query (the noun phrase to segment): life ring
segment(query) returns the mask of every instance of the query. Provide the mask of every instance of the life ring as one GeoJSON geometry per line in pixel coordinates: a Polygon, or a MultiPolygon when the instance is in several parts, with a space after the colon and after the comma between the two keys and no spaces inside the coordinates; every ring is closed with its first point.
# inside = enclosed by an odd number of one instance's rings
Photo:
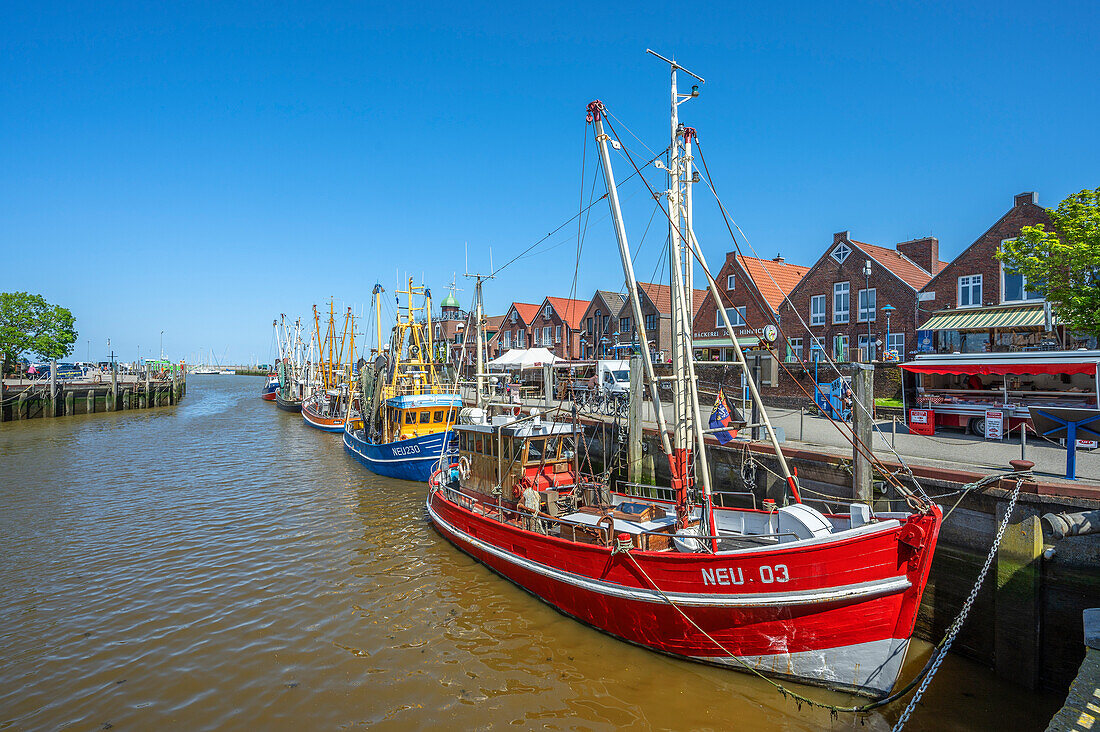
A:
{"type": "Polygon", "coordinates": [[[465,481],[469,476],[471,466],[469,456],[463,455],[459,460],[457,464],[460,476],[465,481]]]}
{"type": "Polygon", "coordinates": [[[517,417],[521,416],[521,406],[519,405],[515,405],[512,410],[512,416],[517,417]]]}
{"type": "Polygon", "coordinates": [[[608,515],[602,515],[597,522],[597,527],[604,530],[605,534],[604,543],[605,546],[611,546],[614,533],[614,521],[612,517],[608,515]]]}

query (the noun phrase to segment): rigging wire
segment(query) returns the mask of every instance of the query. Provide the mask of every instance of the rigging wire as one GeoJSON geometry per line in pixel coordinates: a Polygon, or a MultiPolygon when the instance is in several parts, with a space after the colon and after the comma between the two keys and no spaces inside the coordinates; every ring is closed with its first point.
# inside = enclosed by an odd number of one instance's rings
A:
{"type": "MultiPolygon", "coordinates": [[[[729,217],[728,212],[718,195],[714,187],[700,142],[696,135],[696,145],[705,176],[705,181],[708,188],[714,196],[738,254],[744,257],[739,244],[730,226],[733,217],[729,217]]],[[[902,456],[891,446],[887,445],[887,448],[899,462],[905,470],[908,476],[920,494],[927,497],[926,493],[909,466],[902,456]]],[[[776,288],[782,291],[778,284],[767,268],[765,263],[739,226],[733,220],[733,226],[736,226],[742,237],[761,263],[761,267],[776,288]]],[[[862,410],[866,417],[871,421],[872,429],[878,432],[886,443],[885,433],[876,424],[872,414],[860,403],[852,400],[853,407],[862,410]]],[[[825,355],[827,363],[839,376],[843,376],[835,362],[823,348],[818,350],[825,355]]],[[[791,310],[808,333],[813,333],[798,310],[792,306],[791,310]]],[[[845,431],[836,420],[823,411],[825,415],[843,435],[845,431]]],[[[805,361],[799,356],[798,361],[803,368],[808,369],[805,361]]],[[[855,439],[860,440],[855,436],[854,428],[845,426],[855,439]]],[[[786,366],[782,366],[784,370],[793,380],[793,375],[786,366]]],[[[815,384],[815,389],[824,397],[819,385],[815,384]]],[[[813,342],[819,343],[816,337],[811,336],[813,342]]],[[[867,449],[873,453],[873,448],[867,445],[867,449]]],[[[871,462],[879,462],[876,458],[871,462]]],[[[804,394],[807,391],[803,388],[804,394]]]]}
{"type": "MultiPolygon", "coordinates": [[[[594,201],[587,207],[583,210],[572,216],[554,229],[496,269],[492,274],[494,275],[502,271],[551,237],[563,228],[579,218],[583,213],[597,204],[609,195],[605,192],[600,198],[594,201]]],[[[645,180],[640,171],[650,165],[658,159],[660,154],[650,159],[639,168],[635,166],[636,172],[623,179],[616,187],[619,188],[636,175],[645,180]]],[[[647,187],[649,187],[647,180],[646,182],[647,187]]]]}
{"type": "MultiPolygon", "coordinates": [[[[893,483],[897,489],[903,493],[911,496],[912,492],[893,477],[877,457],[875,456],[871,447],[863,444],[861,440],[852,433],[852,437],[848,437],[842,430],[841,433],[848,441],[852,445],[854,450],[864,456],[870,462],[880,468],[880,472],[886,480],[893,483]]],[[[634,162],[626,145],[622,143],[620,137],[609,119],[607,119],[607,125],[616,139],[635,171],[640,175],[640,171],[634,162]]],[[[662,204],[661,208],[668,219],[671,226],[679,230],[668,211],[667,211],[662,204]]],[[[642,175],[641,178],[656,200],[658,195],[649,184],[650,183],[642,175]]],[[[704,267],[704,272],[707,276],[709,281],[713,281],[712,275],[704,267]]],[[[809,393],[800,385],[796,379],[794,381],[809,398],[809,393]]],[[[915,484],[920,492],[921,496],[926,496],[919,483],[915,484]]],[[[815,384],[815,387],[820,394],[820,387],[815,384]]],[[[693,256],[699,256],[694,251],[691,247],[693,256]]],[[[836,425],[836,424],[827,413],[826,416],[836,425]]],[[[784,365],[784,370],[793,377],[784,365]]],[[[759,334],[759,329],[751,329],[755,332],[759,334]]],[[[776,360],[781,366],[783,362],[776,360]]]]}

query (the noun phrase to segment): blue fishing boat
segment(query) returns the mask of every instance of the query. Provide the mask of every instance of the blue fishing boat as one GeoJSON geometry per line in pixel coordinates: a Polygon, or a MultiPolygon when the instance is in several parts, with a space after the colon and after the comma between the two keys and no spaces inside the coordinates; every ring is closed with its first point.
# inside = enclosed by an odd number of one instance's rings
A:
{"type": "MultiPolygon", "coordinates": [[[[400,308],[386,348],[382,347],[381,336],[371,364],[359,369],[356,389],[346,420],[343,440],[346,451],[369,470],[383,476],[426,482],[440,463],[449,464],[450,455],[458,453],[453,428],[462,404],[461,396],[445,385],[440,375],[442,363],[437,360],[430,327],[431,297],[428,288],[414,285],[410,278],[407,290],[397,292],[408,295],[408,305],[400,308]],[[413,296],[424,295],[423,306],[413,306],[413,296]]],[[[380,318],[382,287],[374,288],[376,320],[380,318]]],[[[376,326],[380,335],[381,327],[379,319],[376,326]]]]}
{"type": "Polygon", "coordinates": [[[398,439],[387,442],[373,442],[365,436],[364,430],[345,430],[344,435],[344,448],[359,462],[378,475],[426,483],[444,454],[456,453],[457,449],[453,427],[454,418],[462,403],[459,394],[423,394],[400,396],[386,400],[386,411],[397,418],[391,420],[409,431],[401,430],[398,439]]]}

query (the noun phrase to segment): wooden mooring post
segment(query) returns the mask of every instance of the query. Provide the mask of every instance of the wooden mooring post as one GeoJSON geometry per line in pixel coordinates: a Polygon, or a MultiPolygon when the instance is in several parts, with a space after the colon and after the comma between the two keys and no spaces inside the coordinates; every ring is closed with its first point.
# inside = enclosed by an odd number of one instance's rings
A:
{"type": "Polygon", "coordinates": [[[45,408],[45,416],[52,419],[58,415],[58,396],[57,373],[57,367],[56,360],[52,360],[50,366],[50,370],[49,393],[45,408]]]}
{"type": "Polygon", "coordinates": [[[855,441],[853,448],[853,500],[870,503],[872,499],[872,471],[869,455],[872,448],[873,428],[872,408],[873,404],[873,368],[872,364],[853,363],[851,380],[852,394],[852,425],[855,441]]]}

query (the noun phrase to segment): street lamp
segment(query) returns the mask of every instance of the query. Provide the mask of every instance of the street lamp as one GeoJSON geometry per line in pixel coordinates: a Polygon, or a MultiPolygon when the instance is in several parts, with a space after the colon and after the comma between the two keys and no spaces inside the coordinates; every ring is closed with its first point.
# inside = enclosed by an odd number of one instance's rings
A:
{"type": "Polygon", "coordinates": [[[165,331],[161,329],[160,334],[160,358],[164,359],[163,346],[163,336],[165,331]]]}
{"type": "MultiPolygon", "coordinates": [[[[886,349],[889,350],[890,346],[890,331],[891,315],[897,309],[893,306],[888,304],[883,307],[883,311],[886,317],[886,349]]],[[[899,361],[902,360],[902,354],[898,354],[899,361]]]]}
{"type": "MultiPolygon", "coordinates": [[[[871,353],[872,345],[871,322],[870,312],[867,315],[867,344],[866,357],[869,364],[872,360],[871,353]]],[[[868,258],[865,262],[863,269],[865,277],[865,297],[869,299],[869,281],[872,271],[871,266],[871,262],[868,258]]],[[[862,303],[857,301],[857,305],[862,310],[862,303]]]]}

